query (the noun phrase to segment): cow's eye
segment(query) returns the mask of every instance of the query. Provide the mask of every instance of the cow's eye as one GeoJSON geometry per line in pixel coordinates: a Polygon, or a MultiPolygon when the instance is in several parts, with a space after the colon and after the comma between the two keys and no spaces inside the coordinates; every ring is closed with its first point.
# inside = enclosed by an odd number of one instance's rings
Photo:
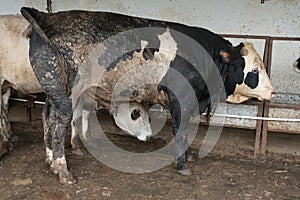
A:
{"type": "Polygon", "coordinates": [[[257,73],[259,72],[258,68],[254,68],[253,70],[252,68],[252,72],[256,74],[257,73]]]}
{"type": "Polygon", "coordinates": [[[132,120],[136,120],[141,116],[140,111],[139,109],[134,109],[131,114],[131,116],[132,120]]]}

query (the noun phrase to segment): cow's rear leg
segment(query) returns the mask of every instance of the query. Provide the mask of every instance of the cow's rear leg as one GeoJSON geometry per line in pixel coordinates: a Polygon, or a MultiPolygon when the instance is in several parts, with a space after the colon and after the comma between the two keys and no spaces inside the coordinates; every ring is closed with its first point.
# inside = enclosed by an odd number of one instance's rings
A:
{"type": "Polygon", "coordinates": [[[53,160],[52,140],[52,134],[55,130],[55,128],[56,124],[54,120],[55,116],[55,111],[48,99],[46,101],[42,115],[44,132],[44,141],[46,148],[46,163],[48,163],[53,171],[54,171],[53,160]]]}
{"type": "MultiPolygon", "coordinates": [[[[177,109],[172,109],[171,112],[172,118],[173,134],[175,138],[175,153],[177,169],[178,173],[182,175],[191,175],[192,173],[187,167],[186,162],[186,158],[187,160],[190,155],[190,149],[187,142],[186,137],[187,137],[185,131],[187,130],[188,122],[188,118],[181,118],[181,113],[176,113],[181,110],[177,109]]],[[[171,107],[173,102],[170,103],[171,107]]]]}
{"type": "Polygon", "coordinates": [[[1,156],[9,151],[13,146],[9,141],[12,135],[11,127],[8,118],[8,101],[11,93],[11,89],[9,88],[7,88],[5,92],[2,95],[2,90],[0,96],[1,100],[0,104],[0,113],[1,117],[0,122],[0,156],[1,156]]]}
{"type": "Polygon", "coordinates": [[[54,173],[59,175],[59,179],[61,183],[66,184],[71,184],[76,182],[69,172],[68,173],[66,160],[64,154],[64,150],[61,144],[65,145],[64,144],[64,133],[65,129],[58,126],[59,124],[56,115],[56,111],[52,101],[47,100],[43,111],[43,116],[44,136],[44,140],[46,148],[46,161],[50,166],[51,169],[54,173]]]}
{"type": "Polygon", "coordinates": [[[76,181],[68,170],[64,149],[65,141],[65,136],[69,126],[72,117],[71,102],[66,95],[64,99],[62,94],[59,101],[55,97],[55,102],[53,99],[49,99],[46,103],[44,109],[43,115],[44,125],[44,139],[46,147],[46,162],[49,163],[51,169],[54,173],[59,175],[59,179],[60,183],[65,184],[72,184],[76,183],[76,181]]]}
{"type": "MultiPolygon", "coordinates": [[[[37,33],[34,30],[31,32],[30,49],[29,53],[32,67],[47,97],[49,110],[48,115],[45,115],[45,120],[44,124],[46,129],[45,135],[48,151],[48,159],[54,172],[59,175],[59,181],[64,184],[74,184],[76,181],[68,170],[64,150],[65,134],[66,136],[72,117],[72,108],[71,101],[69,98],[70,92],[66,91],[60,81],[60,76],[64,75],[59,73],[59,67],[69,67],[67,66],[59,66],[61,63],[56,62],[56,55],[46,43],[39,37],[37,33]],[[52,155],[53,153],[53,162],[51,158],[52,155]]],[[[69,69],[69,74],[75,75],[76,72],[69,69]]],[[[47,114],[47,107],[45,106],[44,114],[47,114]]]]}
{"type": "Polygon", "coordinates": [[[56,124],[55,129],[52,136],[52,143],[53,159],[53,163],[54,173],[57,173],[59,175],[59,179],[60,183],[65,184],[72,184],[76,183],[76,181],[71,174],[68,169],[64,151],[65,143],[65,137],[68,130],[68,128],[72,119],[72,107],[71,102],[67,95],[68,94],[61,94],[57,93],[59,94],[54,95],[52,99],[54,108],[55,110],[55,117],[54,117],[56,124]]]}
{"type": "MultiPolygon", "coordinates": [[[[77,155],[82,155],[86,154],[86,151],[84,150],[82,142],[80,140],[78,133],[78,128],[82,128],[76,126],[75,122],[82,122],[81,126],[83,126],[84,120],[86,119],[81,118],[82,116],[80,118],[81,113],[81,111],[77,111],[80,112],[80,114],[79,116],[76,110],[74,110],[73,118],[71,124],[71,139],[72,153],[76,154],[77,155]]],[[[82,133],[83,135],[84,137],[84,133],[82,133]]]]}
{"type": "Polygon", "coordinates": [[[75,124],[75,120],[73,119],[71,123],[71,139],[72,153],[74,153],[76,155],[83,155],[85,154],[81,147],[80,140],[79,142],[78,130],[75,124]]]}
{"type": "Polygon", "coordinates": [[[82,155],[86,154],[86,150],[84,149],[83,144],[82,142],[87,142],[87,138],[89,133],[88,125],[90,112],[85,110],[83,110],[83,104],[81,100],[79,100],[78,104],[74,110],[73,113],[73,118],[71,124],[71,138],[72,152],[77,155],[82,155]],[[81,141],[78,134],[80,133],[82,135],[81,139],[85,141],[82,141],[81,141]],[[79,124],[74,124],[77,123],[79,124]]]}
{"type": "Polygon", "coordinates": [[[187,143],[184,138],[184,133],[178,130],[174,129],[173,128],[173,132],[175,137],[175,152],[176,160],[177,170],[179,174],[188,176],[192,174],[192,173],[188,168],[186,164],[186,160],[188,159],[187,155],[190,156],[190,150],[187,143]]]}
{"type": "MultiPolygon", "coordinates": [[[[173,133],[175,140],[175,155],[177,168],[177,172],[182,175],[186,175],[188,176],[192,174],[192,173],[188,168],[186,164],[186,160],[187,162],[191,158],[191,154],[189,145],[187,141],[187,133],[188,125],[190,117],[189,112],[190,114],[193,107],[185,105],[180,105],[180,104],[177,98],[174,94],[173,92],[169,91],[168,95],[169,101],[169,105],[171,110],[172,122],[173,133]]],[[[185,100],[183,98],[182,102],[189,102],[189,99],[185,100]]]]}

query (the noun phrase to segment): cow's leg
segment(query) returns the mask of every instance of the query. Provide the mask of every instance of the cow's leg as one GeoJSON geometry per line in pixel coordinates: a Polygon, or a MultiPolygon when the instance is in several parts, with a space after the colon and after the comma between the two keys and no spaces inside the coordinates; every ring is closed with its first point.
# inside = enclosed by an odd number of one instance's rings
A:
{"type": "MultiPolygon", "coordinates": [[[[56,61],[56,56],[53,52],[41,39],[34,30],[31,35],[30,46],[30,51],[29,53],[31,62],[34,72],[40,83],[47,97],[49,103],[48,107],[50,110],[47,116],[45,114],[45,122],[44,124],[47,132],[45,132],[45,138],[49,140],[47,141],[49,151],[47,155],[51,164],[53,171],[59,175],[59,181],[64,184],[72,184],[76,182],[75,180],[68,170],[65,156],[64,147],[65,137],[72,118],[72,104],[69,98],[69,93],[63,87],[60,81],[60,74],[58,71],[58,64],[56,61]],[[53,160],[51,163],[51,157],[53,152],[53,160]],[[52,141],[49,141],[51,136],[52,141]],[[54,124],[54,128],[52,128],[54,124]]],[[[76,73],[73,70],[72,73],[76,73]]]]}
{"type": "Polygon", "coordinates": [[[173,132],[175,139],[175,155],[177,163],[177,167],[178,173],[182,174],[183,175],[191,175],[191,171],[188,169],[185,161],[190,159],[191,154],[190,149],[187,142],[186,137],[187,137],[185,131],[188,129],[181,129],[184,127],[180,127],[179,129],[178,125],[181,124],[181,126],[185,126],[184,124],[188,125],[188,120],[184,119],[180,120],[182,121],[178,123],[178,121],[172,117],[173,125],[173,132]]]}
{"type": "Polygon", "coordinates": [[[92,111],[88,111],[83,109],[82,112],[82,130],[83,138],[85,141],[86,143],[87,141],[87,137],[91,136],[90,135],[89,128],[89,119],[91,112],[92,111]]]}
{"type": "Polygon", "coordinates": [[[64,184],[72,184],[76,182],[72,175],[68,170],[64,149],[65,143],[65,136],[68,130],[72,117],[72,107],[71,102],[67,94],[60,90],[56,88],[55,91],[50,88],[49,91],[46,91],[47,97],[49,99],[48,112],[48,117],[45,122],[46,127],[45,132],[46,144],[49,146],[45,148],[50,151],[47,152],[51,167],[54,173],[59,175],[59,181],[64,184]],[[52,162],[51,156],[53,156],[53,160],[52,162]]]}
{"type": "Polygon", "coordinates": [[[48,163],[52,169],[53,171],[54,169],[53,162],[53,158],[52,139],[52,135],[55,129],[56,125],[55,120],[54,122],[55,115],[55,111],[51,105],[51,104],[47,98],[42,114],[44,133],[44,141],[46,148],[46,163],[48,163]]]}
{"type": "MultiPolygon", "coordinates": [[[[12,135],[12,132],[10,123],[8,117],[9,102],[8,102],[11,95],[11,88],[8,88],[6,92],[2,95],[3,103],[3,127],[5,127],[4,129],[7,135],[7,138],[10,139],[12,135]]],[[[12,147],[12,145],[9,141],[9,146],[12,147]]]]}
{"type": "Polygon", "coordinates": [[[73,120],[71,122],[71,139],[72,153],[76,154],[77,155],[83,155],[83,152],[81,150],[79,140],[78,133],[77,133],[78,131],[77,126],[76,128],[74,117],[73,120]]]}
{"type": "Polygon", "coordinates": [[[8,112],[9,102],[8,102],[11,95],[11,88],[8,88],[6,92],[2,95],[3,103],[4,112],[7,114],[8,112]]]}
{"type": "MultiPolygon", "coordinates": [[[[62,109],[60,108],[55,108],[58,113],[56,116],[57,122],[56,128],[52,137],[53,158],[54,173],[58,173],[60,182],[64,184],[72,184],[76,182],[72,175],[71,174],[68,170],[64,151],[65,137],[67,131],[72,117],[65,113],[65,114],[61,115],[61,114],[58,110],[62,109]]],[[[69,108],[71,109],[71,105],[69,108]]],[[[65,106],[67,105],[62,105],[65,106]]]]}
{"type": "MultiPolygon", "coordinates": [[[[83,112],[81,103],[79,100],[79,104],[76,108],[73,113],[73,118],[71,124],[71,138],[72,152],[77,155],[82,155],[86,153],[83,148],[78,135],[78,128],[75,123],[76,121],[78,124],[78,121],[81,117],[81,127],[78,127],[84,129],[85,123],[88,123],[87,119],[83,118],[85,117],[83,112]]],[[[84,130],[82,130],[83,132],[83,136],[84,134],[84,130]]]]}
{"type": "Polygon", "coordinates": [[[65,143],[65,136],[68,130],[68,128],[72,119],[72,105],[68,95],[61,86],[59,80],[53,78],[45,83],[57,87],[45,87],[46,89],[45,91],[49,100],[50,106],[50,119],[48,119],[48,125],[51,125],[51,127],[48,127],[49,133],[48,132],[49,137],[52,133],[52,146],[51,144],[53,156],[52,168],[55,173],[59,175],[59,181],[64,184],[72,184],[76,182],[72,175],[68,170],[64,149],[65,143]],[[52,128],[54,124],[54,128],[52,128]]]}
{"type": "MultiPolygon", "coordinates": [[[[189,146],[185,152],[185,158],[187,162],[194,162],[194,161],[193,157],[191,153],[191,149],[189,146]]],[[[187,140],[185,140],[185,144],[187,145],[187,140]]]]}
{"type": "Polygon", "coordinates": [[[81,153],[79,147],[78,141],[79,139],[78,134],[78,130],[75,123],[80,117],[81,116],[81,112],[77,109],[75,109],[73,113],[73,117],[71,123],[71,138],[70,142],[72,147],[72,151],[75,155],[76,154],[80,155],[81,153]]]}
{"type": "Polygon", "coordinates": [[[46,147],[46,161],[50,166],[54,173],[59,175],[59,181],[64,184],[72,184],[76,182],[75,180],[68,170],[64,151],[65,137],[69,125],[71,120],[72,115],[71,108],[71,103],[67,95],[60,94],[58,95],[54,95],[54,97],[47,97],[47,101],[45,105],[43,113],[44,133],[44,139],[46,147]]]}
{"type": "Polygon", "coordinates": [[[186,155],[190,156],[190,150],[187,142],[186,133],[188,127],[189,117],[187,110],[183,108],[181,109],[178,101],[176,97],[171,93],[170,95],[169,93],[169,105],[171,109],[173,133],[175,140],[175,156],[177,164],[177,168],[178,172],[179,173],[183,175],[191,175],[191,171],[187,168],[185,160],[187,158],[186,155]]]}
{"type": "Polygon", "coordinates": [[[1,116],[0,123],[0,156],[1,156],[6,153],[11,147],[12,149],[12,145],[9,141],[9,140],[11,137],[12,133],[11,128],[8,117],[8,101],[11,94],[11,88],[8,88],[3,95],[1,90],[0,94],[1,93],[0,99],[1,97],[0,106],[0,112],[1,116]]]}

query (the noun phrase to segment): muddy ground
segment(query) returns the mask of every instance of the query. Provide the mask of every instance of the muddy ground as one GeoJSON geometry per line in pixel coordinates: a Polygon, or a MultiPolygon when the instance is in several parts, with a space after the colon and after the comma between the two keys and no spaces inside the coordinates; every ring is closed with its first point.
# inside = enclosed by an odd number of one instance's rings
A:
{"type": "MultiPolygon", "coordinates": [[[[192,144],[192,149],[195,161],[187,164],[193,172],[192,176],[182,176],[176,173],[175,163],[156,171],[147,173],[135,174],[118,171],[103,164],[89,154],[81,156],[72,154],[68,144],[66,148],[67,159],[70,170],[78,181],[75,185],[61,185],[58,181],[58,177],[51,172],[45,161],[42,124],[39,115],[33,115],[33,122],[13,122],[12,127],[16,137],[13,151],[0,158],[0,200],[29,199],[52,199],[56,200],[65,199],[209,199],[228,199],[232,200],[239,199],[300,199],[300,158],[298,149],[291,153],[268,151],[266,158],[262,159],[253,159],[254,131],[246,130],[225,128],[218,143],[210,154],[201,160],[196,156],[204,136],[206,126],[199,126],[199,132],[192,144]]],[[[101,125],[109,138],[120,147],[129,151],[142,152],[146,149],[155,149],[167,143],[168,138],[172,137],[170,125],[166,125],[164,129],[150,141],[143,143],[132,137],[119,134],[120,130],[116,128],[110,116],[104,113],[100,113],[101,125]]],[[[278,135],[279,141],[278,148],[282,148],[283,143],[279,139],[293,143],[300,144],[299,135],[278,135]]],[[[21,116],[21,110],[17,110],[16,114],[21,116]]],[[[274,145],[271,149],[277,149],[274,145]]],[[[41,108],[37,108],[39,113],[41,108]]]]}

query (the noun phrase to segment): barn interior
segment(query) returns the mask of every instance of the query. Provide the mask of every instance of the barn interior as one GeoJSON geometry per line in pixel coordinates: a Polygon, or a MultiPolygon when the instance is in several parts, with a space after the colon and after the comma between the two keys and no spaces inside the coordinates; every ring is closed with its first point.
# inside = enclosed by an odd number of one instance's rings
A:
{"type": "MultiPolygon", "coordinates": [[[[60,0],[15,0],[7,2],[0,2],[0,15],[19,14],[21,6],[33,7],[41,11],[54,13],[59,11],[72,10],[106,11],[141,17],[182,23],[190,26],[203,27],[223,36],[235,45],[245,41],[252,42],[262,58],[277,95],[269,101],[249,100],[241,104],[226,104],[227,111],[224,117],[222,132],[219,139],[211,152],[202,161],[197,155],[210,123],[207,123],[206,116],[201,116],[197,135],[192,147],[196,165],[207,165],[200,169],[195,167],[196,177],[180,179],[180,175],[170,175],[174,166],[169,166],[158,171],[141,174],[132,174],[112,169],[91,156],[77,157],[70,153],[70,148],[66,147],[71,165],[69,165],[72,172],[72,165],[79,165],[77,171],[79,182],[76,186],[60,186],[54,176],[46,177],[50,174],[48,167],[44,164],[43,133],[41,114],[45,96],[41,94],[36,98],[14,91],[10,102],[9,117],[14,135],[14,149],[0,159],[0,192],[3,199],[71,199],[119,199],[123,197],[127,199],[300,199],[300,74],[294,71],[292,65],[300,54],[300,13],[300,2],[296,0],[276,0],[204,1],[191,0],[181,1],[169,0],[151,1],[117,0],[113,1],[105,0],[60,0]],[[40,161],[37,167],[45,169],[36,169],[32,164],[40,161]],[[212,180],[206,182],[201,180],[213,176],[212,180]],[[53,186],[47,188],[47,180],[53,186]],[[36,176],[31,173],[37,170],[36,176]],[[179,181],[178,185],[173,183],[179,181]]],[[[150,111],[161,118],[153,118],[151,125],[159,129],[157,135],[145,144],[129,137],[114,125],[112,117],[104,110],[98,112],[97,117],[102,120],[105,134],[111,133],[110,139],[121,148],[130,151],[144,152],[160,147],[172,138],[169,113],[159,108],[154,108],[150,111]]]]}

